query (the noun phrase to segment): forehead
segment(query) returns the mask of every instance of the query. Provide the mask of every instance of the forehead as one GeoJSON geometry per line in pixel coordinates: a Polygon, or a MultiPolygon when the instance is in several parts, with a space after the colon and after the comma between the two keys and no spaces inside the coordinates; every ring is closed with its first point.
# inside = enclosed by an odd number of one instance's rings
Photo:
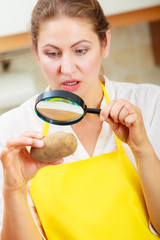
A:
{"type": "Polygon", "coordinates": [[[51,41],[57,41],[60,43],[65,41],[71,41],[70,42],[78,40],[82,38],[87,40],[92,39],[92,41],[97,40],[98,40],[98,36],[97,35],[93,29],[93,25],[88,21],[84,19],[62,17],[60,18],[50,19],[42,23],[40,27],[39,36],[38,41],[41,42],[53,40],[51,41]]]}

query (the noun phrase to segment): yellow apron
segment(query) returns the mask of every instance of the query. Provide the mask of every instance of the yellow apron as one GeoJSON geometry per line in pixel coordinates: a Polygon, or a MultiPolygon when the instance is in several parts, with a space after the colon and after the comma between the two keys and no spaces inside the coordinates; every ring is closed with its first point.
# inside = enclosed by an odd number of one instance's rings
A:
{"type": "MultiPolygon", "coordinates": [[[[49,166],[40,170],[31,182],[30,190],[32,198],[37,210],[41,222],[48,240],[136,240],[152,240],[160,238],[149,231],[149,220],[140,184],[139,176],[125,153],[122,143],[115,135],[117,145],[117,149],[113,152],[75,162],[54,166],[49,166]]],[[[106,102],[108,102],[107,94],[105,91],[106,102]]]]}

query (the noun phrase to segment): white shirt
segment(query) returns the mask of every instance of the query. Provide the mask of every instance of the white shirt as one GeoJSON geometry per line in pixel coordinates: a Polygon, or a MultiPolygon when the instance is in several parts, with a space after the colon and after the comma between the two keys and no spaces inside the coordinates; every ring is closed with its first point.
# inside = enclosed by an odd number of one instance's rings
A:
{"type": "MultiPolygon", "coordinates": [[[[145,127],[149,138],[158,157],[160,160],[160,87],[155,85],[149,84],[138,84],[127,83],[115,82],[108,80],[105,76],[105,86],[110,99],[111,100],[120,99],[124,99],[139,107],[141,109],[145,127]]],[[[35,100],[37,96],[35,96],[24,103],[19,107],[12,110],[0,116],[0,153],[5,145],[8,138],[12,137],[16,137],[20,135],[25,131],[38,131],[42,132],[43,126],[43,122],[36,114],[34,108],[35,100]]],[[[116,149],[116,145],[113,133],[110,128],[108,124],[104,121],[101,132],[97,141],[94,151],[93,156],[95,156],[113,151],[116,149]]],[[[49,133],[61,131],[69,132],[73,133],[76,137],[78,142],[78,146],[76,152],[72,156],[66,157],[64,162],[71,162],[85,159],[90,157],[87,152],[77,137],[71,126],[59,126],[50,124],[48,135],[49,133]]],[[[3,207],[2,186],[3,184],[2,167],[0,163],[0,229],[2,225],[3,207]]],[[[125,151],[136,170],[136,165],[135,160],[131,151],[127,144],[123,143],[125,151]]],[[[28,190],[28,198],[32,214],[36,214],[32,210],[34,206],[28,190]]],[[[105,99],[103,99],[101,105],[101,109],[105,104],[105,99]]],[[[37,224],[36,216],[34,218],[37,224]]],[[[153,229],[151,230],[155,233],[153,229]]]]}

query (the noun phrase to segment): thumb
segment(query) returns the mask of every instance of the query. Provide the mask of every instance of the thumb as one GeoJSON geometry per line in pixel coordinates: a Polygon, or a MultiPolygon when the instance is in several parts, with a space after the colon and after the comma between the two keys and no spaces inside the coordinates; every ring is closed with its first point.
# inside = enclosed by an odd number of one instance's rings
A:
{"type": "Polygon", "coordinates": [[[59,159],[55,161],[48,163],[48,165],[58,165],[64,162],[64,159],[62,158],[60,159],[59,159]]]}
{"type": "Polygon", "coordinates": [[[49,162],[37,162],[36,166],[37,164],[37,168],[38,170],[44,167],[51,165],[58,165],[64,162],[64,159],[62,158],[55,161],[49,162]]]}

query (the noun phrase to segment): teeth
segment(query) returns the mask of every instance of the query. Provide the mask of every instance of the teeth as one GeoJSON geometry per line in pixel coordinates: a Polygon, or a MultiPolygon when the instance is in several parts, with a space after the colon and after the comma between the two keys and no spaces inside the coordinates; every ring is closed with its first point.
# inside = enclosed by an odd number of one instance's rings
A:
{"type": "Polygon", "coordinates": [[[64,84],[70,86],[74,85],[78,83],[77,81],[73,82],[67,82],[64,84]]]}

